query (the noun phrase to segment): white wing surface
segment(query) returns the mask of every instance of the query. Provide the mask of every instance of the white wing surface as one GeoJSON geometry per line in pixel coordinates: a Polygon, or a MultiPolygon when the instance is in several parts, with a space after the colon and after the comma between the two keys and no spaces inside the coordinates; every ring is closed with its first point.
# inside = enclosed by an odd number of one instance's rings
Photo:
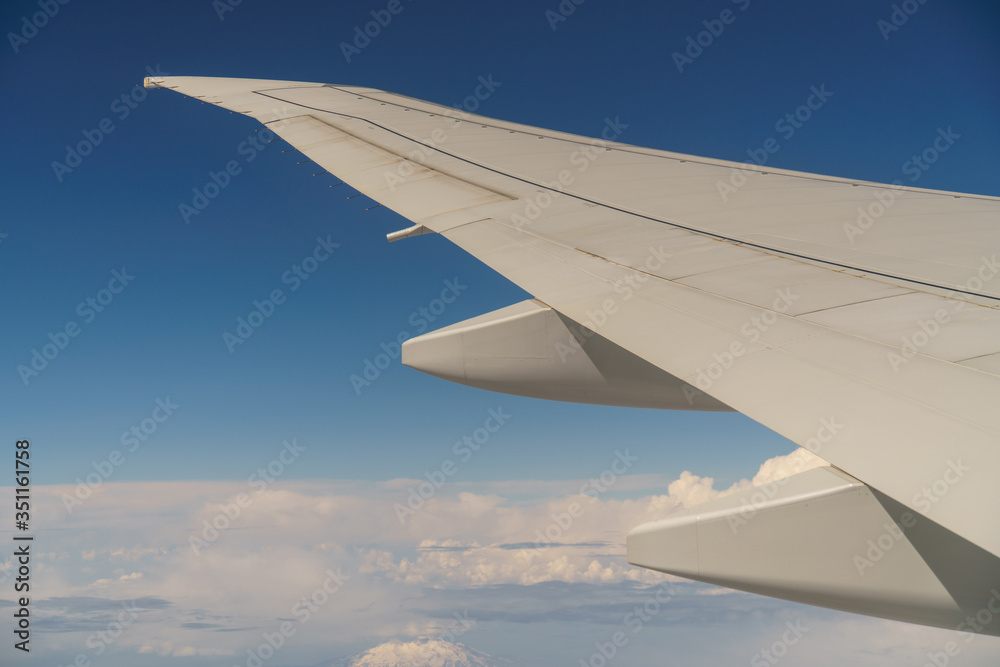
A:
{"type": "MultiPolygon", "coordinates": [[[[995,560],[1000,554],[1000,308],[1000,198],[892,186],[727,162],[613,143],[618,126],[610,119],[601,141],[482,117],[383,91],[313,83],[194,77],[147,78],[146,87],[164,87],[256,118],[322,167],[415,224],[392,238],[431,232],[443,235],[533,295],[534,302],[439,333],[433,341],[408,341],[412,365],[453,380],[515,393],[587,402],[699,409],[735,409],[816,453],[837,468],[995,560]],[[652,385],[667,388],[646,400],[652,385]]],[[[671,572],[671,565],[653,561],[648,566],[671,572]]]]}

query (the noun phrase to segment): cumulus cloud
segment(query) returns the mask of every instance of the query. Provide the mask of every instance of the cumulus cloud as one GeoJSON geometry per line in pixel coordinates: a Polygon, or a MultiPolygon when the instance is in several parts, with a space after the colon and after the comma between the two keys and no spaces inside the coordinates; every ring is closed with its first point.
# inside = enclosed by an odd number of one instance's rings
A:
{"type": "MultiPolygon", "coordinates": [[[[417,481],[281,481],[258,493],[242,482],[107,483],[69,513],[63,497],[72,487],[36,487],[38,514],[45,517],[46,577],[38,583],[36,615],[53,662],[70,663],[78,652],[87,653],[87,639],[112,625],[132,600],[146,600],[134,623],[114,641],[113,654],[125,656],[243,656],[287,622],[295,629],[295,646],[335,645],[362,651],[358,637],[387,640],[442,632],[449,616],[462,610],[440,606],[460,603],[434,593],[482,591],[519,597],[539,595],[557,608],[580,608],[584,600],[601,599],[601,590],[620,600],[625,590],[648,596],[647,587],[678,579],[631,566],[625,560],[624,536],[629,528],[755,485],[766,483],[825,463],[803,450],[766,461],[752,478],[718,490],[713,479],[686,471],[674,480],[652,475],[619,475],[597,488],[590,480],[501,482],[445,485],[401,518],[398,510],[417,481]]],[[[683,600],[687,613],[742,614],[749,608],[787,609],[786,603],[700,586],[683,600]]],[[[8,507],[0,507],[0,522],[10,519],[8,507]]],[[[669,618],[686,618],[676,608],[669,618]]],[[[9,571],[13,561],[0,555],[9,571]]]]}
{"type": "Polygon", "coordinates": [[[509,503],[498,489],[532,492],[551,488],[551,482],[483,483],[481,492],[445,488],[428,499],[407,506],[406,485],[391,483],[284,482],[257,493],[240,482],[109,483],[68,513],[62,500],[70,487],[42,487],[37,492],[49,526],[73,533],[74,552],[93,569],[89,579],[82,568],[59,568],[51,575],[60,595],[80,594],[99,588],[111,595],[154,595],[162,585],[207,604],[205,590],[224,591],[241,607],[272,592],[308,589],[328,566],[348,565],[362,574],[379,575],[394,583],[436,586],[451,585],[482,586],[501,583],[531,584],[551,580],[575,582],[654,581],[663,576],[628,566],[624,559],[624,537],[628,528],[725,495],[824,463],[803,449],[765,462],[752,480],[743,480],[726,489],[716,489],[712,478],[685,472],[670,482],[644,474],[642,482],[666,491],[633,498],[614,498],[610,492],[637,488],[638,482],[627,475],[617,476],[606,489],[581,480],[561,484],[574,493],[509,503]],[[283,566],[248,589],[245,581],[278,560],[283,566]],[[401,521],[399,506],[410,510],[401,521]]]}
{"type": "Polygon", "coordinates": [[[829,465],[825,460],[805,449],[800,448],[787,455],[771,458],[762,464],[759,471],[751,481],[751,485],[759,486],[785,478],[815,468],[829,465]]]}

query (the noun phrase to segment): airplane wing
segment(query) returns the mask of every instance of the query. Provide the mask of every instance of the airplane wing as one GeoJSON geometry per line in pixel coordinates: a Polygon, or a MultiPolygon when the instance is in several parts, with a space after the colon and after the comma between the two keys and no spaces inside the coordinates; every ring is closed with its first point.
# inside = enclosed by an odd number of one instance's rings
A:
{"type": "MultiPolygon", "coordinates": [[[[802,473],[793,493],[777,493],[752,506],[754,519],[724,539],[711,539],[712,521],[746,515],[745,506],[733,505],[641,527],[629,535],[629,561],[663,571],[824,606],[948,627],[991,602],[1000,578],[1000,506],[997,502],[1000,444],[1000,198],[864,182],[710,159],[619,144],[622,125],[609,118],[598,140],[487,118],[379,90],[316,83],[196,77],[153,77],[145,86],[166,88],[255,118],[329,172],[414,223],[389,239],[438,232],[536,297],[405,343],[405,363],[453,381],[512,393],[583,402],[682,409],[737,410],[817,454],[840,471],[802,473]],[[870,561],[883,523],[900,527],[900,565],[861,569],[851,555],[870,561]],[[915,601],[898,584],[882,583],[877,571],[914,573],[936,590],[915,601]],[[803,549],[796,529],[827,526],[846,551],[803,549]],[[808,558],[813,565],[791,584],[780,584],[785,564],[808,558]],[[965,554],[975,576],[945,567],[948,553],[965,554]],[[763,572],[747,564],[762,558],[773,564],[763,572]],[[735,560],[719,565],[717,550],[727,550],[735,560]],[[867,586],[877,594],[859,603],[867,586]],[[920,614],[899,610],[921,604],[920,614]]],[[[955,138],[944,128],[935,139],[936,151],[945,150],[955,138]]]]}

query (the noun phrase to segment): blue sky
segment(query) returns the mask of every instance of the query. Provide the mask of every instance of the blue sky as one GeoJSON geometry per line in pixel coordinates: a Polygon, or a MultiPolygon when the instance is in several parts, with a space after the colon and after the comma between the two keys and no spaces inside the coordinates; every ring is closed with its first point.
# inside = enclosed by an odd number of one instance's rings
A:
{"type": "MultiPolygon", "coordinates": [[[[274,458],[287,438],[306,446],[307,454],[283,473],[283,480],[351,480],[370,483],[419,478],[449,455],[452,443],[481,425],[490,409],[503,408],[513,418],[455,478],[470,485],[529,480],[543,483],[587,478],[607,466],[616,449],[627,448],[640,459],[632,473],[674,481],[685,471],[714,478],[718,489],[754,475],[763,460],[790,452],[794,445],[740,415],[662,412],[564,404],[504,396],[446,383],[394,363],[358,395],[348,380],[402,331],[414,332],[409,318],[455,279],[468,288],[430,327],[437,328],[517,302],[529,296],[443,239],[428,235],[388,245],[383,236],[410,223],[344,187],[336,187],[281,141],[266,144],[205,210],[186,223],[178,209],[228,160],[244,158],[239,146],[260,126],[254,121],[164,90],[137,89],[148,69],[161,74],[248,77],[370,86],[448,105],[463,104],[483,78],[498,84],[476,113],[596,137],[610,116],[627,124],[621,142],[742,162],[773,136],[781,147],[767,162],[779,167],[885,182],[907,178],[903,166],[948,127],[961,138],[911,185],[1000,196],[1000,85],[1000,10],[992,2],[902,2],[916,11],[892,31],[894,3],[853,0],[835,3],[736,1],[647,3],[586,0],[557,22],[558,1],[483,3],[401,0],[402,10],[349,62],[340,46],[388,2],[242,2],[221,14],[211,0],[143,4],[98,0],[64,4],[37,32],[24,29],[38,2],[6,2],[0,16],[7,42],[0,50],[0,81],[7,101],[4,179],[7,206],[0,225],[0,272],[4,324],[0,331],[0,442],[29,437],[35,445],[35,485],[69,485],[90,473],[167,399],[178,406],[113,472],[112,483],[242,480],[274,458]],[[222,338],[282,281],[283,274],[313,251],[319,237],[340,245],[246,342],[230,352],[222,338]],[[36,376],[23,377],[18,368],[74,322],[80,330],[36,376]],[[791,134],[779,121],[805,103],[815,86],[833,95],[791,134]],[[71,172],[52,166],[88,134],[102,140],[71,172]],[[118,270],[134,277],[98,312],[81,303],[100,298],[118,270]],[[691,39],[722,24],[720,34],[677,66],[691,39]]],[[[631,497],[654,491],[638,483],[613,493],[631,497]]]]}
{"type": "MultiPolygon", "coordinates": [[[[651,472],[704,471],[728,482],[751,473],[766,456],[788,452],[792,445],[739,416],[672,413],[565,405],[499,396],[447,384],[395,364],[358,397],[347,379],[408,325],[408,315],[437,296],[444,280],[457,277],[469,288],[433,325],[451,323],[518,301],[526,295],[442,239],[429,236],[389,245],[383,235],[408,223],[341,187],[332,189],[280,141],[268,145],[206,210],[185,225],[177,207],[231,158],[257,123],[164,91],[135,91],[149,67],[168,73],[317,81],[371,86],[447,104],[460,104],[486,76],[500,84],[478,113],[586,135],[597,135],[607,116],[622,119],[626,143],[741,161],[773,136],[782,148],[769,160],[777,166],[883,181],[900,178],[903,163],[934,140],[937,128],[952,126],[963,138],[918,181],[921,186],[997,194],[998,110],[996,12],[970,3],[926,5],[885,41],[877,23],[891,16],[890,5],[851,3],[806,8],[792,3],[673,3],[662,7],[586,2],[552,30],[544,3],[430,5],[411,2],[349,64],[339,46],[381,6],[359,3],[240,4],[220,20],[210,1],[138,8],[131,3],[66,4],[34,37],[3,56],[3,81],[11,100],[5,182],[10,195],[3,239],[6,325],[0,389],[9,437],[24,433],[44,443],[38,481],[69,482],[153,410],[157,398],[169,397],[182,406],[120,473],[120,480],[240,478],[234,459],[266,455],[282,438],[295,437],[314,445],[312,467],[297,474],[372,479],[412,476],[498,404],[517,416],[484,466],[466,471],[470,479],[582,475],[616,442],[640,450],[651,472]],[[221,337],[327,234],[342,247],[248,342],[230,354],[221,337]],[[77,305],[98,293],[122,266],[137,278],[26,386],[16,369],[77,315],[77,305]],[[107,117],[115,128],[77,168],[58,177],[51,165],[107,117]],[[673,56],[728,7],[735,20],[680,72],[673,56]],[[790,138],[774,126],[822,84],[834,95],[790,138]],[[143,98],[128,109],[121,95],[143,98]]],[[[33,3],[9,3],[3,24],[17,28],[33,3]]]]}

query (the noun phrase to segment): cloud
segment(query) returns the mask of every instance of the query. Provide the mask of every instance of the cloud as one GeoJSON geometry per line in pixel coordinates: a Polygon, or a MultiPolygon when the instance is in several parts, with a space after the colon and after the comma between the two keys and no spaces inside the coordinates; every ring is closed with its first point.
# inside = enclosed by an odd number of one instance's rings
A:
{"type": "MultiPolygon", "coordinates": [[[[624,537],[627,529],[749,486],[748,479],[723,490],[714,489],[714,480],[685,471],[676,481],[659,480],[666,492],[622,499],[605,492],[638,487],[629,475],[618,476],[607,490],[587,486],[587,479],[560,483],[570,494],[510,503],[488,483],[480,493],[446,487],[422,504],[402,526],[395,506],[406,502],[405,486],[393,483],[281,482],[259,493],[240,482],[107,483],[69,514],[61,499],[72,487],[39,487],[39,511],[63,541],[72,544],[76,567],[56,565],[49,575],[60,596],[102,594],[109,598],[154,595],[165,588],[206,608],[219,596],[238,609],[254,609],[284,591],[311,590],[327,568],[341,566],[394,583],[425,586],[485,586],[504,583],[531,584],[554,580],[576,582],[660,581],[663,575],[629,566],[624,559],[624,537]],[[246,582],[264,570],[273,574],[248,586],[246,582]],[[85,560],[90,570],[78,566],[85,560]]],[[[753,481],[759,483],[823,462],[803,450],[764,462],[753,481]]],[[[494,483],[522,494],[538,492],[532,482],[494,483]]]]}
{"type": "Polygon", "coordinates": [[[815,468],[830,465],[818,456],[803,448],[799,448],[787,455],[771,458],[762,464],[759,471],[751,481],[751,485],[759,486],[815,468]]]}
{"type": "Polygon", "coordinates": [[[405,642],[396,640],[383,643],[362,653],[329,663],[329,667],[411,667],[415,665],[425,665],[429,667],[499,667],[510,663],[468,647],[460,643],[454,643],[435,638],[422,637],[414,641],[405,642]]]}
{"type": "MultiPolygon", "coordinates": [[[[61,497],[71,486],[36,487],[38,516],[43,516],[46,572],[34,599],[37,626],[50,662],[70,664],[79,653],[95,658],[87,639],[112,626],[125,607],[136,600],[138,620],[118,636],[105,657],[120,656],[120,664],[140,664],[127,656],[243,656],[287,622],[296,630],[283,661],[311,647],[339,647],[331,657],[364,651],[379,642],[447,633],[454,614],[466,611],[480,619],[470,637],[500,637],[508,626],[542,627],[582,637],[585,658],[592,650],[586,628],[614,629],[664,581],[679,591],[651,624],[680,642],[695,640],[669,633],[682,625],[697,635],[709,624],[727,628],[748,617],[778,629],[790,609],[804,609],[836,635],[848,632],[835,624],[854,617],[697,584],[631,566],[625,561],[624,536],[629,528],[742,489],[824,463],[802,450],[764,462],[753,478],[717,490],[712,479],[687,472],[672,480],[651,476],[619,476],[604,490],[586,486],[589,480],[501,482],[444,486],[401,524],[395,506],[406,501],[411,482],[280,481],[259,494],[242,482],[107,483],[69,514],[61,497]],[[327,593],[330,572],[344,576],[343,585],[327,593]],[[311,613],[302,620],[303,601],[311,613]]],[[[869,644],[886,653],[911,655],[915,640],[935,636],[924,628],[917,636],[893,630],[906,650],[896,650],[870,632],[869,644]]],[[[964,654],[974,657],[991,646],[986,637],[964,654]]],[[[0,505],[0,522],[9,521],[9,508],[0,505]]],[[[876,620],[854,620],[868,632],[876,620]]]]}

